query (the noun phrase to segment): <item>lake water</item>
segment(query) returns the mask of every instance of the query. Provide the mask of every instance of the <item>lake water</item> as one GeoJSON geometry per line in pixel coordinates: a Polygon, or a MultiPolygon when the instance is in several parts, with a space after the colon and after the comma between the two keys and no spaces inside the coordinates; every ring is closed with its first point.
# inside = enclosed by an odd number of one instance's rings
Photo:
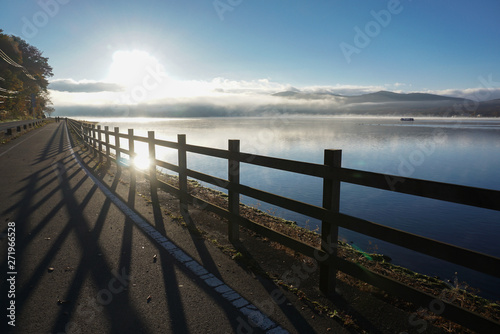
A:
{"type": "MultiPolygon", "coordinates": [[[[119,126],[122,133],[134,127],[136,134],[147,136],[147,130],[154,130],[156,137],[176,142],[178,134],[186,134],[188,144],[227,149],[228,139],[240,139],[243,152],[323,164],[324,149],[342,149],[342,167],[484,188],[500,190],[500,119],[417,118],[414,122],[403,122],[396,118],[288,117],[262,118],[137,119],[131,118],[101,118],[89,119],[111,127],[119,126]]],[[[500,257],[500,212],[379,190],[342,183],[340,212],[498,257],[500,257]]],[[[483,295],[500,300],[499,280],[371,238],[341,229],[340,238],[370,252],[376,251],[390,256],[395,263],[426,274],[452,280],[456,271],[459,280],[481,289],[483,295]]],[[[241,168],[241,183],[308,203],[321,206],[322,179],[243,164],[241,168]]],[[[188,168],[227,179],[227,161],[189,153],[188,168]]],[[[243,203],[254,205],[314,230],[320,222],[243,197],[243,203]]],[[[176,164],[176,151],[166,149],[157,151],[158,158],[176,164]]],[[[139,151],[148,152],[145,147],[138,146],[139,151]]]]}

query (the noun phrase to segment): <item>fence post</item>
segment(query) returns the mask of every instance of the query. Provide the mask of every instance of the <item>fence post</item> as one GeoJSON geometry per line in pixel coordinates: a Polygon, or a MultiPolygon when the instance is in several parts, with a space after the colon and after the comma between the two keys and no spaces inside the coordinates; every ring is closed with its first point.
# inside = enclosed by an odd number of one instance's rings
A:
{"type": "MultiPolygon", "coordinates": [[[[336,269],[338,242],[338,225],[331,221],[322,221],[321,244],[321,249],[327,253],[327,258],[320,262],[320,289],[326,296],[332,296],[335,292],[337,267],[336,269]]],[[[330,172],[330,178],[325,177],[323,181],[323,208],[339,213],[340,193],[340,180],[330,172]]],[[[324,150],[324,164],[330,167],[341,167],[341,160],[342,150],[324,150]]]]}
{"type": "Polygon", "coordinates": [[[82,122],[80,125],[81,125],[82,137],[82,139],[86,146],[88,147],[88,129],[86,124],[82,122]]]}
{"type": "MultiPolygon", "coordinates": [[[[239,159],[240,147],[240,140],[229,140],[228,147],[229,151],[228,168],[228,178],[230,187],[228,193],[228,208],[231,213],[235,215],[239,216],[239,192],[233,189],[238,186],[240,182],[240,163],[239,159]]],[[[228,225],[228,238],[230,242],[234,243],[239,241],[239,226],[238,222],[233,220],[229,220],[228,225]]]]}
{"type": "Polygon", "coordinates": [[[90,132],[89,125],[84,123],[85,140],[88,148],[90,148],[91,143],[90,136],[90,132]]]}
{"type": "Polygon", "coordinates": [[[178,134],[178,156],[179,178],[180,200],[180,209],[182,214],[188,214],[188,205],[187,194],[188,190],[187,183],[187,163],[186,140],[186,134],[178,134]]]}
{"type": "Polygon", "coordinates": [[[95,159],[97,148],[96,141],[95,124],[92,124],[92,142],[93,152],[93,156],[95,159]]]}
{"type": "Polygon", "coordinates": [[[101,125],[99,125],[97,126],[98,136],[97,134],[98,140],[98,149],[99,159],[99,163],[102,163],[103,159],[102,148],[102,140],[101,129],[101,125]]]}
{"type": "Polygon", "coordinates": [[[135,168],[133,164],[133,161],[135,157],[135,150],[134,133],[134,129],[128,129],[129,153],[129,161],[130,183],[130,191],[135,193],[136,185],[136,173],[135,168]]]}
{"type": "Polygon", "coordinates": [[[106,164],[109,168],[110,164],[110,148],[109,127],[107,126],[105,126],[105,134],[106,152],[106,164]]]}
{"type": "Polygon", "coordinates": [[[82,128],[82,134],[83,140],[87,148],[88,148],[89,144],[88,132],[88,128],[86,124],[84,123],[81,124],[82,128]]]}
{"type": "Polygon", "coordinates": [[[148,137],[149,159],[149,175],[151,194],[151,198],[154,203],[158,203],[158,198],[157,191],[158,185],[156,171],[156,162],[155,139],[155,131],[148,131],[148,137]]]}
{"type": "Polygon", "coordinates": [[[115,148],[115,156],[116,160],[117,170],[118,173],[121,172],[121,161],[120,142],[119,131],[119,127],[114,127],[115,148]]]}
{"type": "Polygon", "coordinates": [[[86,141],[85,134],[85,130],[83,126],[83,123],[79,122],[77,122],[75,123],[79,126],[78,130],[79,128],[80,136],[81,138],[83,143],[87,142],[86,141]]]}

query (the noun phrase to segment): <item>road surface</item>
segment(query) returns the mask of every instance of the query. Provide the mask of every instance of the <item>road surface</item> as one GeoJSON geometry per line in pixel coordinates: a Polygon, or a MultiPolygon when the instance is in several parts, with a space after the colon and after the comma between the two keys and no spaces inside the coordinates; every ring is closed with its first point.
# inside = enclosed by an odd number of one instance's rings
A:
{"type": "Polygon", "coordinates": [[[85,161],[78,160],[69,141],[65,122],[50,123],[0,147],[0,278],[1,308],[3,312],[0,327],[0,333],[292,333],[326,332],[327,328],[339,332],[346,331],[333,320],[314,318],[314,313],[300,307],[300,303],[279,290],[272,283],[247,272],[209,242],[195,237],[179,226],[154,215],[154,209],[137,194],[127,193],[128,186],[107,175],[108,184],[85,169],[85,161]]]}

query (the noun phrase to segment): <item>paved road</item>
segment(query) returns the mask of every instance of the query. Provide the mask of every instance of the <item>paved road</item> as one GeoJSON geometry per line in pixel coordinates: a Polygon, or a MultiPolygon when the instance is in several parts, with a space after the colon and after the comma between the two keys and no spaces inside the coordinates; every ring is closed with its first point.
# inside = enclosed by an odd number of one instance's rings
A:
{"type": "MultiPolygon", "coordinates": [[[[154,209],[136,194],[127,193],[128,186],[121,184],[118,178],[110,179],[107,187],[99,187],[99,180],[84,171],[75,156],[68,140],[65,122],[49,124],[0,147],[0,286],[2,315],[0,333],[271,333],[292,332],[303,333],[322,332],[337,325],[334,321],[316,320],[311,324],[312,313],[293,306],[296,301],[289,300],[269,282],[249,274],[208,242],[196,238],[177,225],[154,216],[154,209]],[[9,224],[15,228],[15,264],[7,262],[9,224]],[[8,306],[15,301],[15,327],[8,325],[8,306]],[[269,317],[256,311],[255,306],[267,307],[269,317]],[[120,198],[135,210],[120,208],[120,198]],[[271,302],[277,297],[281,300],[279,306],[271,302]],[[109,196],[110,188],[118,197],[109,196]],[[15,287],[10,285],[10,277],[15,281],[15,287]],[[256,322],[249,322],[249,314],[256,322]],[[10,296],[8,291],[15,292],[15,296],[10,296]]],[[[335,332],[344,331],[340,326],[335,332]]]]}

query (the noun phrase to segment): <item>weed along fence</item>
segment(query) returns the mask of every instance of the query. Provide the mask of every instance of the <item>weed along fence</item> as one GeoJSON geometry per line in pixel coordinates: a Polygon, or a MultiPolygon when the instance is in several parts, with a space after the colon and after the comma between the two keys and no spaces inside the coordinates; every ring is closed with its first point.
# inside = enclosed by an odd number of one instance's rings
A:
{"type": "Polygon", "coordinates": [[[151,166],[147,176],[150,180],[152,199],[157,198],[157,190],[161,189],[179,197],[181,210],[188,211],[188,204],[194,204],[214,212],[228,220],[228,238],[234,242],[239,240],[239,226],[245,227],[318,261],[320,270],[320,288],[326,295],[333,295],[336,281],[336,272],[340,271],[425,308],[438,302],[439,314],[455,322],[478,332],[500,332],[500,323],[488,319],[446,301],[437,300],[435,296],[425,293],[337,256],[338,227],[341,227],[443,260],[500,278],[500,259],[498,258],[420,236],[351,216],[339,212],[340,184],[344,182],[369,187],[500,211],[500,191],[476,188],[349,169],[341,167],[341,150],[324,150],[324,164],[318,164],[288,160],[240,152],[239,140],[229,140],[228,150],[204,147],[187,144],[185,135],[178,135],[178,142],[157,139],[153,131],[148,132],[148,137],[135,136],[133,129],[122,134],[117,127],[113,130],[68,119],[69,128],[98,154],[100,160],[119,162],[123,153],[130,158],[135,156],[134,148],[136,142],[148,143],[151,166]],[[240,194],[302,214],[322,221],[321,250],[263,226],[239,215],[239,200],[240,194]],[[323,207],[308,204],[240,184],[240,163],[248,164],[317,177],[323,179],[323,207]],[[228,190],[228,209],[221,208],[189,194],[187,184],[188,176],[228,190]],[[187,168],[187,152],[225,159],[228,163],[228,176],[225,180],[187,168]],[[179,188],[157,179],[156,172],[157,166],[179,173],[179,188]],[[178,150],[178,165],[156,159],[156,147],[165,147],[178,150]],[[120,148],[120,137],[128,141],[128,149],[120,148]]]}

